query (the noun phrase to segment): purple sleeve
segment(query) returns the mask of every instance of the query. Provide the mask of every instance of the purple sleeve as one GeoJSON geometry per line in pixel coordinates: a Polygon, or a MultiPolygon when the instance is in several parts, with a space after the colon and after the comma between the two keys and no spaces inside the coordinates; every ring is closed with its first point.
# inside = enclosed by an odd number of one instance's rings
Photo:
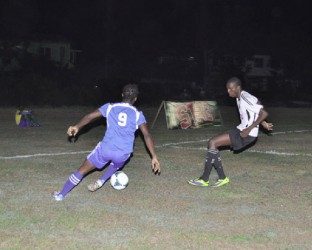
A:
{"type": "Polygon", "coordinates": [[[109,108],[109,103],[105,104],[99,108],[99,111],[102,113],[103,117],[106,117],[108,106],[109,108]]]}
{"type": "Polygon", "coordinates": [[[137,121],[138,126],[139,126],[144,123],[147,123],[145,117],[141,111],[139,113],[138,123],[137,121]]]}

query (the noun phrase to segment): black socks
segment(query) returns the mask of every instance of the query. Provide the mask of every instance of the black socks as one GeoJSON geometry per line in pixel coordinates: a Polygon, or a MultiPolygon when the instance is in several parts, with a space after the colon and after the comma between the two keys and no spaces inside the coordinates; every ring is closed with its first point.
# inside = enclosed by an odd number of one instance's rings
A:
{"type": "Polygon", "coordinates": [[[208,151],[205,164],[204,172],[202,176],[201,177],[204,181],[208,181],[213,165],[218,173],[219,179],[225,179],[226,177],[224,173],[221,160],[220,153],[218,149],[208,149],[208,151]]]}

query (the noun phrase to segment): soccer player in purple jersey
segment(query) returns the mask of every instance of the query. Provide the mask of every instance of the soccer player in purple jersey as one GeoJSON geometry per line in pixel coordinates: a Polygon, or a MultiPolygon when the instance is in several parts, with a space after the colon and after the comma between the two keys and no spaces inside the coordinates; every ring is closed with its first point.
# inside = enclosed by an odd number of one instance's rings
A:
{"type": "Polygon", "coordinates": [[[246,91],[242,90],[241,82],[238,78],[234,77],[228,80],[226,84],[227,91],[230,97],[236,98],[236,100],[240,116],[241,123],[236,127],[227,132],[210,139],[208,143],[208,151],[205,163],[204,172],[201,177],[187,181],[190,185],[200,186],[209,187],[209,178],[213,165],[216,170],[219,178],[218,178],[217,182],[211,185],[213,187],[220,187],[230,182],[229,178],[225,176],[222,165],[219,149],[219,147],[227,146],[231,146],[234,151],[242,150],[256,141],[258,134],[260,124],[269,131],[273,129],[273,124],[269,123],[264,120],[268,117],[268,113],[262,106],[257,98],[246,91]]]}
{"type": "Polygon", "coordinates": [[[109,163],[109,165],[103,176],[94,183],[87,186],[90,191],[96,191],[119,169],[123,167],[133,151],[133,146],[135,138],[135,131],[139,128],[143,134],[145,143],[152,157],[152,169],[155,174],[160,174],[160,164],[157,158],[152,137],[147,127],[145,118],[142,112],[137,110],[134,106],[132,106],[137,99],[139,93],[137,85],[133,84],[127,84],[122,91],[122,102],[118,103],[108,103],[102,106],[98,109],[86,115],[75,125],[68,128],[67,134],[70,136],[76,136],[82,127],[95,120],[101,117],[105,117],[107,122],[107,129],[103,138],[88,156],[79,169],[74,172],[65,183],[61,192],[55,192],[52,194],[55,200],[61,200],[76,186],[77,186],[86,174],[95,169],[101,169],[109,163]]]}

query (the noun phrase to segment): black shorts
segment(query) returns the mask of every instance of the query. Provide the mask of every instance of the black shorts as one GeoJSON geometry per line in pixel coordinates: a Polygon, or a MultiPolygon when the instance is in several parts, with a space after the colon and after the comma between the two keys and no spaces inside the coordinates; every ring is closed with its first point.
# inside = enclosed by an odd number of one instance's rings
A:
{"type": "Polygon", "coordinates": [[[256,141],[257,137],[248,136],[244,138],[240,136],[240,130],[236,128],[234,128],[229,131],[229,136],[231,141],[231,145],[234,151],[237,151],[242,149],[252,143],[256,141]]]}

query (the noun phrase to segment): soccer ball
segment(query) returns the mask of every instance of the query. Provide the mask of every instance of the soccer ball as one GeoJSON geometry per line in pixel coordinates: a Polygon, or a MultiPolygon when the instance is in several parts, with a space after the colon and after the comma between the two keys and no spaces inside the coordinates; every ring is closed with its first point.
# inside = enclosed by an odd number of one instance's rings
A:
{"type": "Polygon", "coordinates": [[[129,180],[127,175],[122,171],[117,171],[111,176],[110,181],[112,187],[117,190],[121,190],[126,188],[129,180]]]}

